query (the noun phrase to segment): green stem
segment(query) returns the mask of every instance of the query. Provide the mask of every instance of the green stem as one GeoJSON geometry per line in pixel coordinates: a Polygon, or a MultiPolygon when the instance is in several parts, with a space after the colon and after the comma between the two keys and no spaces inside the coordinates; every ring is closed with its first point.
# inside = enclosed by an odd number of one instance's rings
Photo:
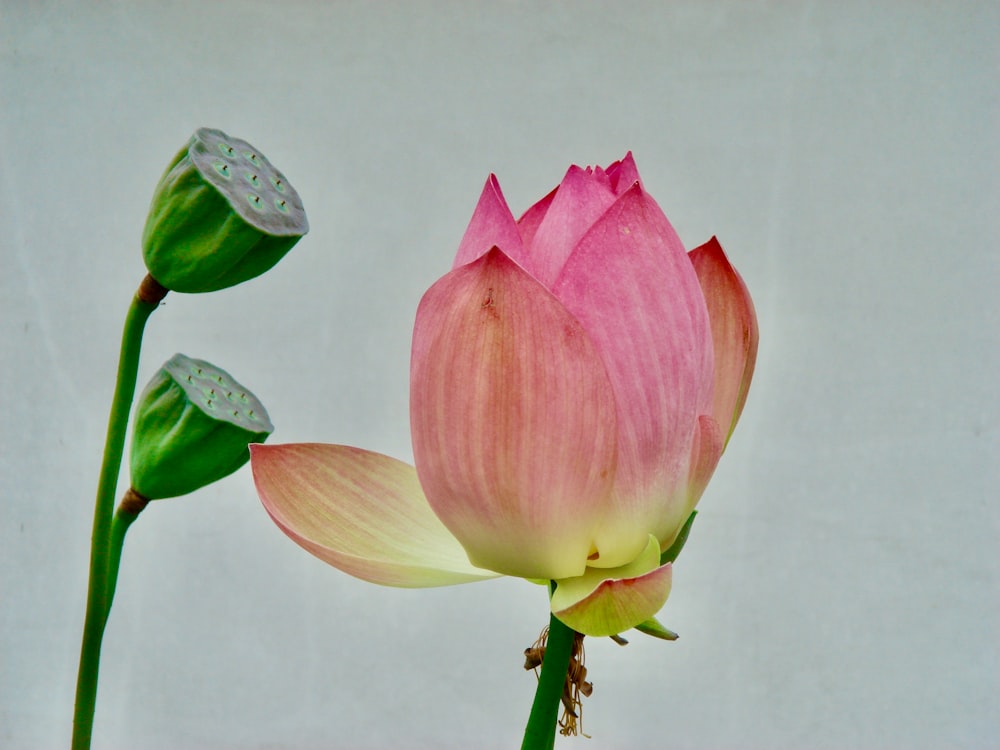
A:
{"type": "Polygon", "coordinates": [[[92,533],[88,593],[77,684],[72,743],[72,750],[86,750],[90,748],[95,708],[101,644],[109,605],[107,586],[110,555],[110,536],[115,495],[122,457],[129,413],[135,389],[142,336],[146,321],[168,291],[147,275],[136,293],[129,308],[123,330],[116,384],[111,406],[105,445],[96,498],[92,533]]]}
{"type": "Polygon", "coordinates": [[[551,614],[547,643],[535,695],[522,743],[521,750],[550,750],[554,747],[556,723],[567,676],[575,632],[551,614]]]}
{"type": "Polygon", "coordinates": [[[115,593],[125,535],[128,529],[145,507],[149,501],[130,488],[126,493],[115,512],[112,522],[110,532],[108,570],[105,588],[106,593],[105,597],[106,603],[105,622],[110,613],[115,593]]]}

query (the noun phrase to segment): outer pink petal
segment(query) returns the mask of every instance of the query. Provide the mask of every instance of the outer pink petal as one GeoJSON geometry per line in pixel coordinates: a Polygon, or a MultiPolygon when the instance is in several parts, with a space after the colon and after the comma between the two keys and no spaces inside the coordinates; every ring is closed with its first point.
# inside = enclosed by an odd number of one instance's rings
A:
{"type": "Polygon", "coordinates": [[[469,225],[461,242],[452,267],[455,268],[473,261],[486,253],[494,246],[499,247],[519,263],[524,255],[520,232],[501,190],[496,177],[491,174],[486,183],[469,225]]]}
{"type": "Polygon", "coordinates": [[[705,244],[691,251],[689,256],[703,290],[710,318],[715,358],[715,384],[712,414],[725,433],[725,442],[729,439],[743,410],[755,365],[759,337],[755,310],[749,293],[742,279],[729,262],[719,242],[714,237],[705,244]]]}
{"type": "Polygon", "coordinates": [[[725,437],[715,419],[703,414],[699,419],[691,459],[688,481],[688,506],[683,512],[678,524],[678,531],[696,505],[716,468],[723,451],[725,437]]]}
{"type": "Polygon", "coordinates": [[[701,415],[698,419],[690,458],[687,485],[679,490],[678,495],[663,520],[663,527],[673,529],[663,537],[662,552],[671,546],[700,499],[712,476],[722,454],[725,437],[714,419],[706,415],[701,415]]]}
{"type": "Polygon", "coordinates": [[[411,367],[411,424],[415,459],[421,482],[433,509],[464,546],[474,564],[514,576],[550,579],[579,575],[586,566],[596,525],[605,512],[615,471],[615,402],[604,366],[587,334],[556,299],[497,248],[483,257],[444,276],[425,295],[417,311],[411,367]]]}
{"type": "Polygon", "coordinates": [[[712,349],[707,312],[699,283],[682,245],[665,216],[638,185],[633,185],[582,239],[552,289],[596,343],[608,370],[617,400],[618,432],[618,469],[616,474],[614,511],[603,522],[597,538],[598,565],[617,566],[634,558],[651,532],[660,539],[667,539],[677,532],[672,523],[679,503],[686,504],[686,486],[697,418],[711,411],[712,349]]]}
{"type": "Polygon", "coordinates": [[[551,203],[530,244],[526,249],[527,258],[523,266],[546,287],[550,288],[576,245],[593,224],[612,204],[616,197],[612,189],[610,179],[602,172],[598,173],[572,165],[560,184],[551,203]]]}
{"type": "Polygon", "coordinates": [[[413,467],[384,455],[345,446],[321,444],[250,445],[254,481],[263,505],[277,525],[299,545],[322,560],[354,576],[387,586],[424,587],[461,583],[495,577],[493,573],[472,566],[459,543],[438,520],[424,498],[413,467]]]}
{"type": "Polygon", "coordinates": [[[567,606],[561,606],[559,594],[564,582],[559,582],[552,603],[553,612],[562,622],[581,633],[593,636],[607,636],[622,632],[652,618],[662,607],[669,596],[672,580],[672,567],[670,563],[660,566],[655,565],[659,554],[659,546],[654,537],[652,541],[653,564],[640,574],[604,579],[591,593],[567,606]]]}

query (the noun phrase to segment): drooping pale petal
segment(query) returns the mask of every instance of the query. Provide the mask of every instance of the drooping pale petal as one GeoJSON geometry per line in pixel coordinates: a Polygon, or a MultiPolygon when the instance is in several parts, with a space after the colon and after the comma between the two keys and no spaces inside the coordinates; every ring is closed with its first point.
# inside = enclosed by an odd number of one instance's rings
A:
{"type": "Polygon", "coordinates": [[[322,444],[254,445],[250,446],[254,481],[263,505],[277,525],[300,546],[326,562],[358,578],[385,585],[407,587],[441,586],[495,577],[494,573],[474,567],[457,541],[434,514],[422,493],[414,468],[389,456],[346,446],[322,444]]]}
{"type": "Polygon", "coordinates": [[[585,170],[572,165],[557,189],[552,202],[526,250],[526,259],[522,265],[546,287],[550,288],[576,245],[597,219],[612,205],[616,197],[609,178],[603,171],[585,170]]]}
{"type": "Polygon", "coordinates": [[[524,253],[520,232],[495,176],[491,174],[486,183],[469,224],[461,242],[452,267],[453,269],[473,261],[496,246],[520,263],[524,253]]]}
{"type": "Polygon", "coordinates": [[[726,444],[743,410],[755,365],[759,335],[754,307],[745,283],[729,262],[722,247],[713,236],[707,243],[692,250],[689,256],[703,290],[710,318],[715,358],[715,386],[712,413],[724,433],[726,444]]]}
{"type": "Polygon", "coordinates": [[[551,600],[552,611],[562,622],[581,633],[594,636],[607,636],[622,632],[652,618],[662,607],[668,598],[671,586],[671,564],[659,565],[660,546],[655,537],[650,536],[646,547],[637,559],[631,563],[616,569],[588,569],[584,575],[577,578],[557,581],[557,586],[551,600]]]}
{"type": "Polygon", "coordinates": [[[411,427],[417,470],[431,506],[465,548],[474,564],[517,577],[553,579],[582,574],[591,551],[594,531],[606,508],[615,471],[616,420],[614,399],[605,369],[590,338],[553,295],[496,248],[483,257],[444,276],[424,296],[417,311],[411,366],[411,427]]]}
{"type": "Polygon", "coordinates": [[[614,510],[603,521],[595,543],[600,557],[589,565],[615,567],[633,559],[644,546],[648,532],[664,539],[677,533],[673,518],[680,513],[676,503],[683,504],[697,416],[711,412],[712,349],[707,312],[699,283],[678,236],[654,202],[635,183],[595,224],[570,257],[553,290],[595,342],[608,369],[617,402],[618,432],[618,469],[616,473],[614,510]]]}

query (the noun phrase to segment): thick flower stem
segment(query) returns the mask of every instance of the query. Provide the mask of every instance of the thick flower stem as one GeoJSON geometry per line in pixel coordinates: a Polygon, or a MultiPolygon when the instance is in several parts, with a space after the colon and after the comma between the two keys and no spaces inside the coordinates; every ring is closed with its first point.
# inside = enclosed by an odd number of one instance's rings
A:
{"type": "Polygon", "coordinates": [[[72,750],[86,750],[90,748],[95,708],[101,644],[109,606],[108,584],[109,564],[112,553],[110,543],[114,500],[123,452],[129,413],[135,390],[141,342],[146,321],[168,291],[147,275],[134,296],[126,317],[122,338],[116,384],[111,406],[105,445],[95,504],[90,562],[88,593],[77,684],[72,743],[72,750]]]}
{"type": "Polygon", "coordinates": [[[535,696],[527,724],[521,748],[525,750],[551,750],[554,746],[557,718],[565,687],[573,643],[576,632],[564,624],[553,614],[550,618],[548,637],[535,696]]]}

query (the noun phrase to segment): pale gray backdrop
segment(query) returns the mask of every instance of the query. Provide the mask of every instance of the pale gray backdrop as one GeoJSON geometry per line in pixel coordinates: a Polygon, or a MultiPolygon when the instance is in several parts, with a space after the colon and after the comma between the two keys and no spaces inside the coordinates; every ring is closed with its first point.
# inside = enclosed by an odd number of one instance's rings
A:
{"type": "MultiPolygon", "coordinates": [[[[408,350],[414,311],[422,292],[447,269],[487,174],[496,172],[516,213],[555,186],[569,164],[608,163],[632,149],[645,181],[690,247],[717,233],[754,294],[761,323],[760,357],[746,412],[705,499],[662,619],[682,635],[673,645],[636,635],[628,647],[588,638],[588,664],[595,686],[583,723],[592,740],[558,741],[562,748],[996,748],[998,724],[998,303],[998,4],[966,2],[172,2],[0,3],[0,306],[3,385],[0,401],[0,746],[13,749],[67,748],[84,600],[92,505],[123,315],[144,270],[138,248],[149,196],[166,163],[198,126],[213,126],[253,142],[286,173],[304,197],[313,230],[275,270],[249,284],[208,296],[170,295],[148,325],[139,383],[176,351],[212,360],[257,392],[278,426],[273,441],[344,441],[408,459],[408,350]]],[[[543,590],[515,579],[420,592],[382,589],[329,569],[289,542],[265,517],[245,470],[191,497],[155,504],[131,530],[104,655],[94,748],[517,748],[535,685],[521,658],[548,616],[543,590]]]]}

